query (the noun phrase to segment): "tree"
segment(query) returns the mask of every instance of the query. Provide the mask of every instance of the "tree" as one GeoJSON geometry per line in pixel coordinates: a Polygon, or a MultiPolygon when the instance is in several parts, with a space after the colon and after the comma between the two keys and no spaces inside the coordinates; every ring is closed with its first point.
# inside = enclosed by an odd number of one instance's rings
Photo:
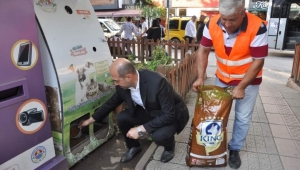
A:
{"type": "Polygon", "coordinates": [[[152,6],[153,8],[154,4],[152,0],[136,0],[135,3],[135,5],[149,6],[152,6]]]}

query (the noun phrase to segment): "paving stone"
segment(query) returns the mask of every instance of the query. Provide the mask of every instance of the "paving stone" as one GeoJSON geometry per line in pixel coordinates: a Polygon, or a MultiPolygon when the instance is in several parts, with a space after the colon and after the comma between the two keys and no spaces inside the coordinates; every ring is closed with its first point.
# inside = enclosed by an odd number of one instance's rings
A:
{"type": "Polygon", "coordinates": [[[255,135],[254,130],[253,123],[251,123],[251,124],[248,131],[248,135],[255,135]]]}
{"type": "Polygon", "coordinates": [[[269,123],[276,124],[284,125],[285,124],[280,114],[278,114],[266,113],[268,120],[269,123]]]}
{"type": "Polygon", "coordinates": [[[277,91],[273,91],[270,93],[272,97],[277,98],[282,98],[283,97],[281,93],[277,91]]]}
{"type": "Polygon", "coordinates": [[[274,138],[278,151],[280,156],[285,156],[297,158],[300,158],[300,154],[297,145],[296,147],[296,143],[292,140],[276,138],[274,138]]]}
{"type": "Polygon", "coordinates": [[[253,112],[252,119],[251,121],[254,122],[260,122],[259,116],[257,112],[253,112]]]}
{"type": "Polygon", "coordinates": [[[293,92],[285,92],[281,94],[284,96],[284,98],[289,99],[300,99],[300,93],[295,91],[293,92]]]}
{"type": "Polygon", "coordinates": [[[280,157],[277,155],[269,155],[270,165],[271,163],[272,169],[273,170],[283,170],[283,166],[281,162],[280,157]]]}
{"type": "Polygon", "coordinates": [[[300,107],[295,106],[291,106],[293,107],[290,107],[293,112],[296,116],[300,116],[300,107]]]}
{"type": "Polygon", "coordinates": [[[189,127],[185,128],[184,129],[180,134],[176,135],[175,136],[175,141],[178,142],[184,143],[188,143],[189,138],[188,138],[191,132],[191,128],[189,127]]]}
{"type": "Polygon", "coordinates": [[[289,114],[293,114],[293,112],[289,106],[285,105],[277,105],[280,112],[280,113],[284,115],[289,114]]]}
{"type": "Polygon", "coordinates": [[[288,104],[285,100],[284,98],[273,98],[274,101],[276,105],[288,105],[288,104]]]}
{"type": "Polygon", "coordinates": [[[260,123],[261,128],[263,133],[263,136],[272,137],[273,136],[270,128],[269,124],[265,123],[260,123]]]}
{"type": "Polygon", "coordinates": [[[291,137],[288,130],[287,130],[286,126],[280,125],[270,124],[270,126],[272,133],[274,137],[282,138],[291,139],[291,137]]]}
{"type": "MultiPolygon", "coordinates": [[[[240,168],[238,169],[244,170],[248,170],[249,163],[248,162],[248,152],[242,151],[239,152],[241,160],[242,163],[240,168]]],[[[230,169],[231,169],[229,166],[227,167],[230,169]]]]}
{"type": "Polygon", "coordinates": [[[232,120],[228,120],[227,127],[227,132],[232,132],[233,130],[233,125],[234,121],[232,120]]]}
{"type": "Polygon", "coordinates": [[[291,106],[300,106],[300,99],[286,99],[287,103],[291,106]]]}
{"type": "Polygon", "coordinates": [[[267,104],[263,104],[265,112],[270,113],[280,113],[276,106],[277,105],[267,104]]]}
{"type": "Polygon", "coordinates": [[[248,166],[249,170],[258,170],[260,169],[259,166],[258,154],[256,153],[251,152],[247,152],[248,156],[248,166]]]}
{"type": "Polygon", "coordinates": [[[261,90],[261,86],[260,88],[259,92],[259,96],[264,97],[271,97],[271,95],[269,91],[265,91],[261,90]]]}
{"type": "Polygon", "coordinates": [[[280,158],[281,158],[282,163],[285,170],[299,170],[300,168],[300,159],[288,157],[281,156],[280,158]]]}
{"type": "Polygon", "coordinates": [[[261,97],[261,99],[262,103],[267,104],[276,104],[274,100],[273,101],[273,97],[261,97]]]}
{"type": "Polygon", "coordinates": [[[268,122],[267,117],[264,111],[260,111],[262,112],[258,112],[259,122],[269,123],[268,122]]]}
{"type": "Polygon", "coordinates": [[[300,142],[300,127],[287,126],[287,130],[288,129],[290,133],[292,138],[296,140],[299,140],[300,142]]]}
{"type": "Polygon", "coordinates": [[[187,144],[181,143],[176,143],[175,148],[175,153],[174,158],[169,162],[172,163],[182,164],[184,165],[186,164],[185,160],[187,152],[187,144]]]}
{"type": "Polygon", "coordinates": [[[262,103],[261,97],[258,95],[257,94],[256,103],[262,103]]]}
{"type": "Polygon", "coordinates": [[[267,150],[266,145],[264,139],[264,137],[262,136],[255,136],[255,143],[257,152],[262,153],[267,153],[267,150]]]}
{"type": "Polygon", "coordinates": [[[256,122],[252,123],[253,128],[254,132],[254,136],[255,135],[263,136],[262,127],[261,129],[260,123],[254,123],[256,122]]]}
{"type": "Polygon", "coordinates": [[[232,133],[227,133],[227,143],[229,143],[229,142],[232,138],[232,133]]]}
{"type": "Polygon", "coordinates": [[[259,164],[260,170],[272,170],[272,167],[269,159],[269,155],[265,154],[258,154],[259,164]]]}
{"type": "Polygon", "coordinates": [[[158,162],[161,158],[161,156],[164,150],[164,147],[160,146],[158,147],[157,148],[153,156],[154,161],[155,160],[158,160],[158,162]]]}
{"type": "Polygon", "coordinates": [[[267,149],[267,153],[270,154],[278,154],[278,153],[275,143],[274,139],[270,137],[264,137],[264,141],[267,149]]]}
{"type": "Polygon", "coordinates": [[[286,125],[291,126],[300,126],[299,120],[297,119],[295,115],[282,115],[283,119],[284,120],[286,125]]]}
{"type": "Polygon", "coordinates": [[[252,135],[247,135],[245,143],[246,147],[246,150],[252,152],[256,152],[257,151],[255,141],[255,137],[252,135]]]}

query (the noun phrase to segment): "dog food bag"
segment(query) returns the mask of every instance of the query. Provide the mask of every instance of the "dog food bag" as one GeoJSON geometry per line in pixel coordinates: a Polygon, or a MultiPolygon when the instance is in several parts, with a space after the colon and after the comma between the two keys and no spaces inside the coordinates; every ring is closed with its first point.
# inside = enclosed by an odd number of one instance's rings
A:
{"type": "Polygon", "coordinates": [[[196,103],[189,142],[187,152],[186,162],[188,166],[211,167],[219,167],[226,166],[227,144],[227,136],[226,127],[232,104],[232,98],[230,89],[226,89],[216,86],[202,86],[198,95],[196,103]]]}

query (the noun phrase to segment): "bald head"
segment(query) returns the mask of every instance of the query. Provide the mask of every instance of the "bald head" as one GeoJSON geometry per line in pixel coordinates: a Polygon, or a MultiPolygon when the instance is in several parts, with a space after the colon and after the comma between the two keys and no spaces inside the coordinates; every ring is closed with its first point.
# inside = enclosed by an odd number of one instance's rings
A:
{"type": "Polygon", "coordinates": [[[128,60],[124,58],[119,58],[115,60],[110,67],[110,70],[111,74],[118,75],[118,77],[125,78],[126,75],[129,74],[136,74],[136,70],[133,64],[128,60]]]}

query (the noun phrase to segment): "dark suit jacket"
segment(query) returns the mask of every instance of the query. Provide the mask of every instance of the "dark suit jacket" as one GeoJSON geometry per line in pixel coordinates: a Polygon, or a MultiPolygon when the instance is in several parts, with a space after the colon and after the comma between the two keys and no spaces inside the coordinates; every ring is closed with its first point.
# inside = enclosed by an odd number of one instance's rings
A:
{"type": "MultiPolygon", "coordinates": [[[[185,126],[189,118],[188,109],[180,95],[176,92],[168,81],[168,80],[159,73],[147,70],[139,70],[140,91],[142,100],[146,111],[153,119],[143,125],[148,133],[151,133],[157,129],[177,121],[178,123],[177,133],[181,132],[185,126]]],[[[135,116],[135,106],[132,100],[130,90],[128,89],[123,89],[116,85],[116,90],[115,94],[98,109],[96,111],[92,117],[97,121],[103,120],[111,111],[122,103],[126,102],[130,115],[128,116],[135,116]]]]}

